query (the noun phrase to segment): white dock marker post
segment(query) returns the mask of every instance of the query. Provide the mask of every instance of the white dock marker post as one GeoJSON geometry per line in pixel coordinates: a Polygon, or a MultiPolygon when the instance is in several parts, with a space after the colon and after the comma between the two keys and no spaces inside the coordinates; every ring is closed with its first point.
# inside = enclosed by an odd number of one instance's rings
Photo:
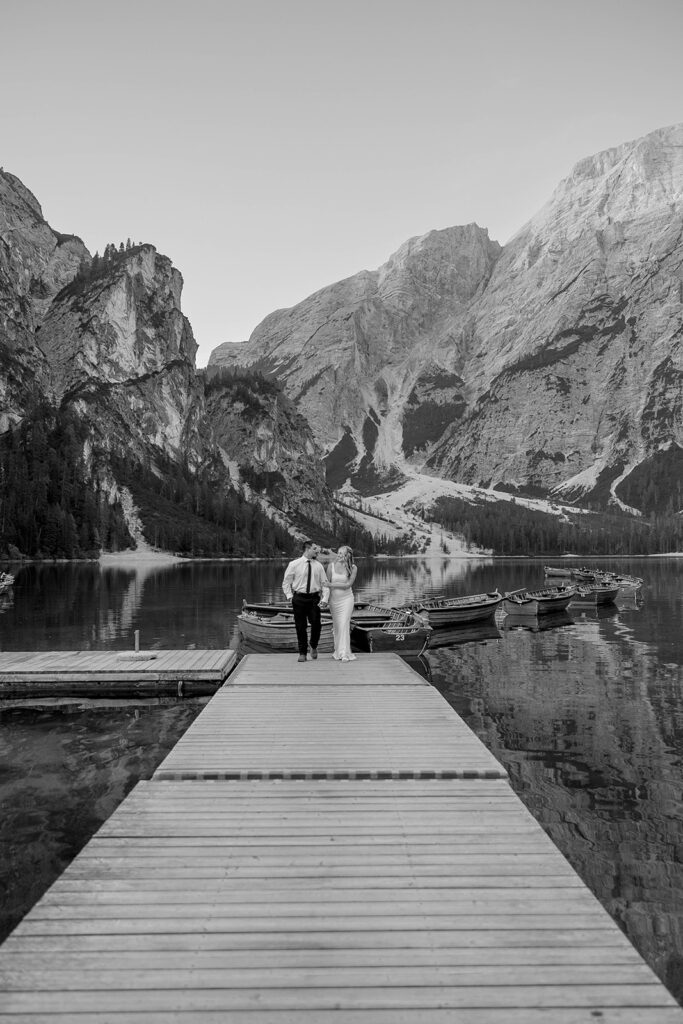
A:
{"type": "Polygon", "coordinates": [[[135,653],[139,652],[140,647],[139,646],[140,631],[139,630],[135,630],[134,634],[135,640],[135,653]]]}

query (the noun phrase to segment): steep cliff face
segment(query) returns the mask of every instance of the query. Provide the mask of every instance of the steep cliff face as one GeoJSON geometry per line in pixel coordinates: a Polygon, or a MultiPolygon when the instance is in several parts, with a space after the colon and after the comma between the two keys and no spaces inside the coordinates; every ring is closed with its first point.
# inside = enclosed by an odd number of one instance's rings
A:
{"type": "Polygon", "coordinates": [[[312,436],[309,424],[278,386],[262,378],[248,375],[219,373],[210,376],[207,382],[202,416],[198,425],[199,434],[208,438],[220,451],[224,465],[235,482],[240,482],[249,497],[282,522],[295,521],[303,528],[308,524],[333,530],[333,497],[326,483],[321,451],[312,436]]]}
{"type": "Polygon", "coordinates": [[[243,345],[223,345],[212,353],[208,366],[253,365],[272,371],[313,426],[316,437],[327,451],[331,475],[341,481],[351,473],[370,485],[386,480],[388,472],[402,461],[403,413],[427,387],[430,402],[441,410],[431,421],[409,431],[412,445],[424,445],[441,434],[446,418],[461,407],[460,383],[452,370],[466,360],[468,348],[467,317],[473,301],[486,284],[501,248],[479,226],[471,225],[432,232],[408,241],[376,272],[363,272],[320,291],[293,308],[272,313],[243,345]]]}
{"type": "Polygon", "coordinates": [[[211,364],[259,363],[276,372],[288,394],[300,404],[327,452],[331,484],[338,487],[349,475],[360,489],[376,489],[387,480],[389,466],[397,477],[406,460],[459,482],[547,492],[556,488],[567,499],[590,495],[597,500],[619,500],[619,486],[626,494],[629,474],[639,465],[653,466],[683,445],[683,126],[675,126],[580,161],[544,207],[502,250],[477,226],[434,232],[406,243],[378,272],[358,274],[264,320],[246,344],[222,346],[212,354],[211,364]]]}
{"type": "Polygon", "coordinates": [[[90,258],[87,249],[77,237],[57,234],[45,221],[39,202],[15,176],[0,169],[0,432],[19,421],[27,404],[44,389],[49,375],[49,367],[37,342],[36,332],[54,295],[75,276],[82,261],[90,258]]]}
{"type": "Polygon", "coordinates": [[[181,312],[182,277],[167,257],[158,254],[152,245],[144,245],[119,254],[95,268],[80,274],[56,295],[39,328],[39,343],[50,369],[49,398],[56,404],[73,403],[89,421],[104,447],[115,446],[141,455],[156,449],[175,459],[185,452],[201,387],[196,384],[194,362],[196,347],[190,324],[181,312]]]}
{"type": "Polygon", "coordinates": [[[332,498],[324,483],[324,471],[308,425],[280,393],[254,401],[247,415],[232,389],[213,384],[205,390],[205,375],[195,370],[196,345],[190,324],[181,311],[182,276],[151,244],[108,250],[107,258],[92,258],[79,239],[57,235],[44,220],[38,202],[16,177],[0,174],[0,436],[12,426],[41,414],[40,409],[58,410],[67,418],[75,412],[84,468],[96,491],[114,501],[124,490],[116,476],[125,473],[126,487],[134,490],[138,468],[145,477],[145,493],[154,499],[154,480],[177,472],[179,487],[192,488],[186,473],[196,478],[196,486],[219,494],[240,491],[248,501],[238,506],[248,514],[250,498],[288,528],[299,522],[332,523],[332,498]],[[304,449],[308,455],[303,469],[297,464],[295,454],[304,449]]]}
{"type": "Polygon", "coordinates": [[[474,400],[462,421],[449,427],[429,464],[449,476],[469,482],[558,488],[569,496],[594,492],[599,483],[606,495],[642,461],[683,441],[683,126],[677,126],[579,162],[545,207],[507,245],[477,306],[472,329],[472,358],[465,370],[474,400]]]}

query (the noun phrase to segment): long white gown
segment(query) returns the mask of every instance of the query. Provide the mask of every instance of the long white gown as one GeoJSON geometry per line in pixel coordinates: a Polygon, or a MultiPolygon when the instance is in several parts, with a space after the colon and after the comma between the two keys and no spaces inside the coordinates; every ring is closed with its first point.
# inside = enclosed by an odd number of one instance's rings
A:
{"type": "MultiPolygon", "coordinates": [[[[331,588],[329,594],[329,605],[332,617],[334,638],[334,648],[333,659],[346,662],[356,660],[356,656],[351,652],[350,631],[350,621],[354,606],[354,597],[352,589],[343,589],[331,588]]],[[[339,573],[332,567],[331,582],[344,582],[348,580],[346,573],[339,573]]]]}

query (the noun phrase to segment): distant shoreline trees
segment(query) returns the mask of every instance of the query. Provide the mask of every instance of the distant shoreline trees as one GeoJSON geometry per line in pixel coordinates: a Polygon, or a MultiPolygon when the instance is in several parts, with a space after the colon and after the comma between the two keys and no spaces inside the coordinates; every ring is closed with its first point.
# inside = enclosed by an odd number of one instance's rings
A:
{"type": "Polygon", "coordinates": [[[101,549],[118,550],[132,546],[132,540],[119,501],[111,502],[98,485],[90,479],[83,462],[83,443],[86,433],[78,417],[69,411],[56,411],[41,403],[34,411],[32,417],[0,437],[0,556],[7,558],[15,553],[36,558],[72,558],[97,557],[101,549]]]}
{"type": "Polygon", "coordinates": [[[496,555],[558,555],[568,552],[584,555],[636,555],[659,554],[683,549],[683,517],[679,514],[652,514],[639,518],[617,512],[576,513],[567,519],[527,508],[514,502],[473,504],[457,498],[441,497],[432,504],[426,514],[452,532],[463,537],[468,545],[491,550],[496,555]]]}

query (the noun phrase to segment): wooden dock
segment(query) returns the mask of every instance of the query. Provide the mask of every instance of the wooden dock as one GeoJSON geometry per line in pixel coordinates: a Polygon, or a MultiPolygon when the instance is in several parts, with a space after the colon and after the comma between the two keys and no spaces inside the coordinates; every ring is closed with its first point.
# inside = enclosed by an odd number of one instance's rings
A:
{"type": "Polygon", "coordinates": [[[213,694],[222,684],[235,664],[237,656],[233,650],[184,650],[119,651],[0,652],[0,697],[121,696],[165,695],[190,696],[213,694]]]}
{"type": "Polygon", "coordinates": [[[299,666],[291,655],[250,655],[207,706],[149,781],[140,782],[0,948],[0,1024],[447,1024],[682,1024],[683,1012],[519,800],[496,761],[439,695],[394,655],[367,655],[349,666],[324,658],[299,666]]]}

